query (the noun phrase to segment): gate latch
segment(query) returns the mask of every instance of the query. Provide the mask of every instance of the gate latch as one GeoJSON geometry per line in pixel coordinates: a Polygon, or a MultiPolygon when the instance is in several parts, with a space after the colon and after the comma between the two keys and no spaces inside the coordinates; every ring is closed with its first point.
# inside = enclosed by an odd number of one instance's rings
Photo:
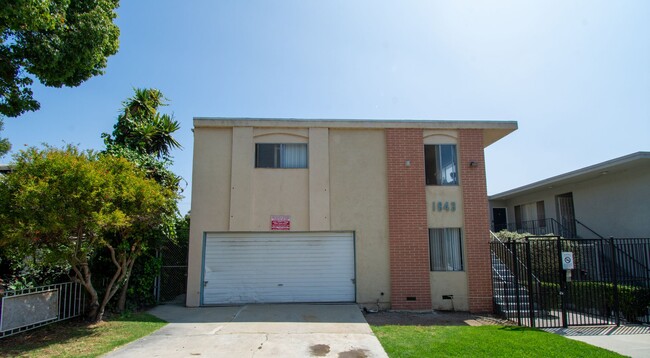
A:
{"type": "Polygon", "coordinates": [[[204,287],[207,287],[208,281],[204,281],[203,285],[204,283],[204,287]]]}

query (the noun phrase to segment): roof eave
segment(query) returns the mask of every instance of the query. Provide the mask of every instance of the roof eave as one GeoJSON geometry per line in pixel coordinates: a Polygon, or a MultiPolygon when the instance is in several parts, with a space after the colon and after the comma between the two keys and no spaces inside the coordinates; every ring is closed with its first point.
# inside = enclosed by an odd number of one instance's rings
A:
{"type": "Polygon", "coordinates": [[[433,129],[482,129],[484,134],[484,147],[488,146],[516,130],[518,126],[516,121],[468,120],[415,120],[409,119],[399,120],[389,119],[385,120],[371,119],[302,119],[280,118],[240,118],[218,117],[194,117],[194,127],[256,127],[260,128],[269,127],[304,127],[348,128],[352,129],[359,128],[374,128],[378,129],[385,128],[410,128],[433,129]]]}
{"type": "Polygon", "coordinates": [[[507,200],[517,195],[534,192],[552,186],[561,181],[576,179],[587,176],[594,173],[604,172],[628,163],[641,160],[650,160],[650,152],[646,152],[640,151],[593,165],[545,179],[526,185],[503,192],[489,196],[489,200],[507,200]]]}

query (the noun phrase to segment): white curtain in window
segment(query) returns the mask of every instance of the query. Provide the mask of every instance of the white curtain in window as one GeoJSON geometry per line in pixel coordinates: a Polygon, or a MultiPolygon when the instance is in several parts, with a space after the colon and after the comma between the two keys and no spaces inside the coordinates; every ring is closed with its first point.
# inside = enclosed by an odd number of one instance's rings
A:
{"type": "Polygon", "coordinates": [[[446,259],[447,271],[460,271],[463,269],[462,264],[461,248],[460,229],[450,228],[445,229],[445,238],[447,261],[446,259]]]}
{"type": "Polygon", "coordinates": [[[460,229],[456,228],[446,228],[444,229],[430,229],[430,243],[431,247],[430,252],[432,263],[432,271],[463,271],[462,254],[462,250],[460,233],[460,229]]]}
{"type": "Polygon", "coordinates": [[[307,145],[303,144],[282,144],[281,153],[281,162],[283,168],[307,168],[307,145]]]}
{"type": "Polygon", "coordinates": [[[446,271],[445,259],[444,240],[444,230],[438,229],[430,229],[430,243],[431,247],[430,249],[431,253],[430,254],[432,262],[432,271],[446,271]]]}
{"type": "Polygon", "coordinates": [[[529,221],[536,220],[537,218],[537,204],[535,203],[529,203],[522,206],[522,221],[529,221]]]}

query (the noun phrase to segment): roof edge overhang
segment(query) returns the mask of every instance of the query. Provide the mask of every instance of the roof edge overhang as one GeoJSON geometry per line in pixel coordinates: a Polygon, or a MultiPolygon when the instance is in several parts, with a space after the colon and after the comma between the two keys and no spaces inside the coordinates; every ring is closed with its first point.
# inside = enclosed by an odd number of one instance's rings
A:
{"type": "Polygon", "coordinates": [[[482,129],[484,136],[484,147],[488,146],[516,130],[518,126],[516,121],[468,120],[418,120],[406,119],[402,120],[388,119],[304,119],[282,118],[239,118],[217,117],[194,117],[194,128],[213,127],[254,127],[263,128],[268,127],[279,128],[333,128],[366,129],[405,128],[436,129],[482,129]]]}
{"type": "Polygon", "coordinates": [[[644,160],[650,160],[650,152],[640,151],[593,165],[538,181],[530,184],[489,196],[488,200],[507,200],[518,195],[531,193],[557,185],[561,185],[566,183],[580,181],[582,178],[586,180],[592,178],[594,174],[601,174],[631,165],[644,160]]]}

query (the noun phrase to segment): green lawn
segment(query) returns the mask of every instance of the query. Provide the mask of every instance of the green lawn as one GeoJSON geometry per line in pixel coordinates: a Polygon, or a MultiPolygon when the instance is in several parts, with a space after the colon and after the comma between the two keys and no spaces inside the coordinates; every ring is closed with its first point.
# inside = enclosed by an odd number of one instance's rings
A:
{"type": "Polygon", "coordinates": [[[577,341],[535,329],[511,326],[480,326],[476,327],[466,326],[371,326],[374,332],[390,357],[525,357],[621,357],[621,355],[577,341]]]}
{"type": "Polygon", "coordinates": [[[95,357],[110,351],[117,347],[149,334],[164,326],[165,322],[147,313],[137,313],[113,318],[100,323],[91,325],[80,321],[67,321],[47,326],[0,340],[0,357],[95,357]]]}

